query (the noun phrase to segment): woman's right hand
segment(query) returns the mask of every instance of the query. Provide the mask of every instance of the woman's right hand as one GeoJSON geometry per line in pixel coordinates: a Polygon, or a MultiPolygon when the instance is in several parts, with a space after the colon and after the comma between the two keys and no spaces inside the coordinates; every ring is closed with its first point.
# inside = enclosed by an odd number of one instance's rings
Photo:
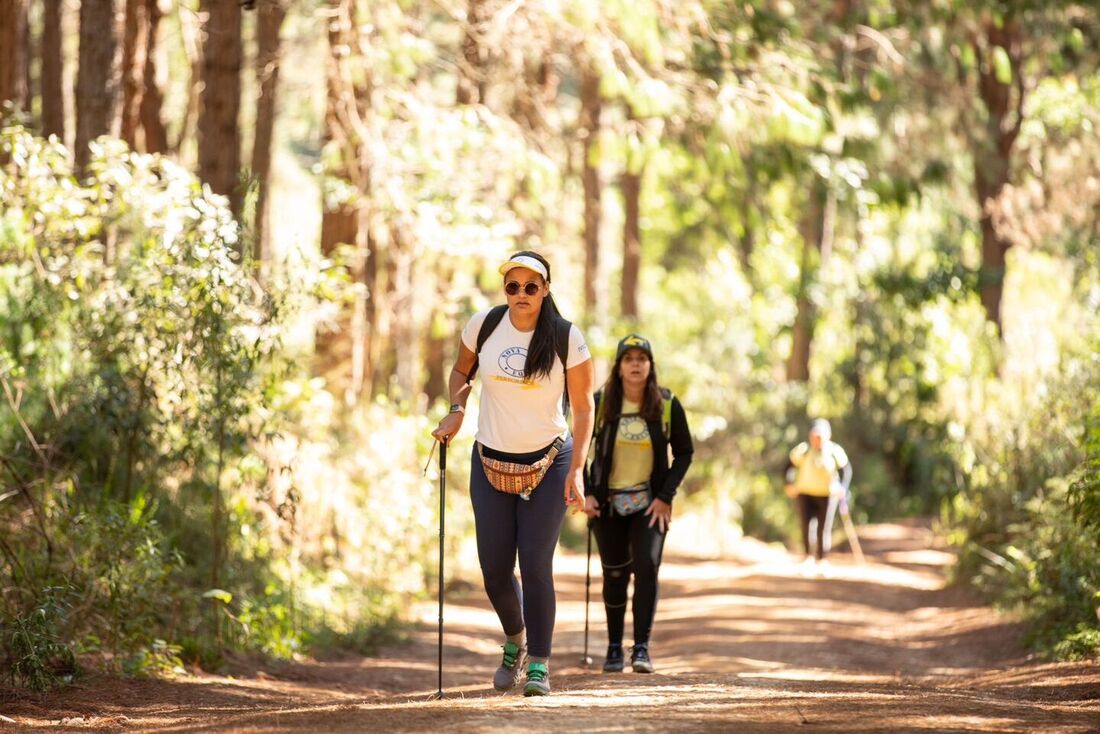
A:
{"type": "Polygon", "coordinates": [[[585,504],[584,511],[588,518],[591,519],[600,516],[598,501],[594,495],[587,495],[585,498],[585,504]]]}
{"type": "Polygon", "coordinates": [[[449,413],[441,420],[436,429],[432,432],[432,436],[442,443],[448,443],[456,435],[462,424],[464,415],[462,412],[449,413]]]}

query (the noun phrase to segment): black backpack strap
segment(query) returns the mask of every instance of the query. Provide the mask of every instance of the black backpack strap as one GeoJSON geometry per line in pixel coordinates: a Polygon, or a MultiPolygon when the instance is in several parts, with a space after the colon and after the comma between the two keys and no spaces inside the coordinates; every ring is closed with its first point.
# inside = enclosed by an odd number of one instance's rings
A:
{"type": "Polygon", "coordinates": [[[561,362],[563,367],[564,382],[563,395],[563,411],[568,417],[570,404],[568,392],[567,372],[568,372],[567,362],[569,351],[569,345],[572,323],[563,318],[559,318],[555,326],[555,344],[557,355],[561,362]]]}
{"type": "MultiPolygon", "coordinates": [[[[479,330],[477,339],[474,363],[466,377],[466,383],[471,384],[478,370],[480,352],[486,342],[501,322],[509,307],[505,304],[493,307],[487,314],[479,330]]],[[[563,366],[563,372],[567,373],[567,363],[572,323],[560,317],[555,325],[555,350],[563,366]]],[[[567,413],[569,406],[568,389],[566,379],[566,387],[563,392],[563,408],[567,413]]]]}
{"type": "Polygon", "coordinates": [[[469,372],[466,377],[466,384],[471,384],[478,370],[480,352],[487,340],[500,323],[507,312],[508,306],[505,304],[493,307],[487,314],[479,330],[476,345],[474,362],[469,372]]]}
{"type": "Polygon", "coordinates": [[[572,323],[563,318],[559,318],[555,328],[555,344],[557,355],[563,366],[563,370],[567,370],[567,362],[569,350],[569,345],[572,323]]]}
{"type": "Polygon", "coordinates": [[[603,398],[603,393],[602,389],[594,393],[594,404],[593,437],[595,437],[599,431],[604,417],[603,413],[605,408],[605,404],[603,398]]]}

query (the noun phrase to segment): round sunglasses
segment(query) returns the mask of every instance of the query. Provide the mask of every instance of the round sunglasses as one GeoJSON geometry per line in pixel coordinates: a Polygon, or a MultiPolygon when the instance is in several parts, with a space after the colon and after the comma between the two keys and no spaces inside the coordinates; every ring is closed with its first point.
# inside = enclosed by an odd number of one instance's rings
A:
{"type": "MultiPolygon", "coordinates": [[[[533,297],[540,292],[542,286],[534,282],[528,282],[522,286],[525,295],[533,297]]],[[[510,296],[514,296],[518,294],[522,285],[515,281],[511,281],[505,284],[505,292],[510,296]]]]}

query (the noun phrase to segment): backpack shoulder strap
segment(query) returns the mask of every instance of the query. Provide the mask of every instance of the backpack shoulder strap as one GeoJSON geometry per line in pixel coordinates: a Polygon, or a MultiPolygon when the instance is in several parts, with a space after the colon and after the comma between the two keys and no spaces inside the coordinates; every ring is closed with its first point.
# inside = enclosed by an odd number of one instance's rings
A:
{"type": "Polygon", "coordinates": [[[605,403],[604,403],[602,390],[598,390],[594,395],[595,408],[593,428],[593,436],[600,430],[603,419],[605,403]]]}
{"type": "Polygon", "coordinates": [[[563,411],[568,417],[570,406],[567,374],[568,370],[567,364],[572,323],[565,319],[559,317],[554,331],[556,353],[563,367],[563,394],[562,403],[563,411]]]}
{"type": "Polygon", "coordinates": [[[662,428],[666,441],[670,439],[671,433],[671,423],[672,401],[673,396],[670,390],[666,388],[660,388],[662,396],[662,428]]]}
{"type": "Polygon", "coordinates": [[[563,366],[563,370],[567,370],[567,364],[572,323],[563,318],[559,318],[555,326],[555,346],[557,355],[563,366]]]}
{"type": "Polygon", "coordinates": [[[485,343],[502,320],[504,316],[507,312],[508,306],[505,304],[493,307],[487,314],[479,329],[476,344],[475,355],[475,359],[466,379],[467,384],[471,384],[478,370],[480,352],[485,343]]]}

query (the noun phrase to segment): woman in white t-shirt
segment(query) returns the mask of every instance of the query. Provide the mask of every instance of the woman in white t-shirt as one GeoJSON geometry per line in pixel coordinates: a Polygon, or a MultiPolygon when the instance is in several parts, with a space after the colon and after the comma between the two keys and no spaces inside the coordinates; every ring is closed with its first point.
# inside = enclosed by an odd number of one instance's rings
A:
{"type": "Polygon", "coordinates": [[[550,656],[556,605],[552,572],[553,558],[567,505],[584,510],[583,473],[593,421],[593,366],[581,331],[562,319],[550,293],[550,264],[538,253],[522,250],[499,267],[508,304],[474,315],[462,332],[459,355],[449,381],[451,408],[432,435],[439,441],[450,441],[461,428],[471,375],[480,367],[483,382],[470,483],[479,556],[486,592],[502,624],[505,637],[503,661],[494,676],[494,688],[503,691],[515,686],[526,662],[525,695],[544,695],[550,692],[548,661],[550,656]],[[585,438],[574,447],[562,400],[566,392],[571,406],[573,435],[585,438]],[[522,594],[514,574],[517,555],[522,579],[522,594]]]}

